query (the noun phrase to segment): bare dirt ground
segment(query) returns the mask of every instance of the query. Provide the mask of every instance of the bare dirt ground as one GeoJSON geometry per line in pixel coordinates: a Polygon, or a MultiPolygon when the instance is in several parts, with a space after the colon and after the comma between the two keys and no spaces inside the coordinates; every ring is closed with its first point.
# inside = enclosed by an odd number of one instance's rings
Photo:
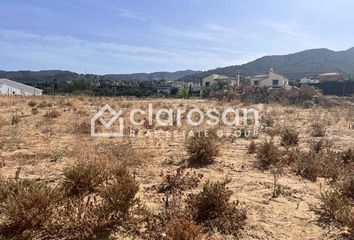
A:
{"type": "MultiPolygon", "coordinates": [[[[187,157],[184,138],[156,138],[143,136],[138,138],[92,138],[89,131],[90,118],[95,114],[99,106],[109,104],[127,111],[136,107],[146,108],[148,103],[153,103],[154,107],[183,107],[190,108],[194,106],[206,109],[212,106],[221,107],[228,105],[235,106],[242,106],[241,102],[223,103],[199,100],[177,100],[159,99],[131,100],[116,98],[75,97],[42,97],[37,98],[13,97],[0,97],[0,156],[1,164],[0,173],[5,178],[13,178],[17,175],[22,178],[42,179],[54,185],[61,181],[63,169],[79,158],[100,158],[108,145],[129,144],[127,150],[136,155],[136,161],[128,163],[140,184],[139,196],[148,207],[156,210],[162,208],[162,195],[150,188],[161,181],[161,174],[174,173],[187,157]],[[46,113],[54,110],[58,111],[61,115],[53,119],[44,117],[46,113]],[[34,113],[28,102],[36,102],[38,113],[34,113]],[[17,121],[16,125],[11,123],[17,121]]],[[[322,178],[314,183],[288,172],[278,180],[284,192],[277,198],[272,198],[273,184],[273,175],[266,171],[262,172],[255,167],[256,161],[255,156],[246,152],[251,140],[242,138],[232,139],[221,138],[221,155],[216,159],[216,163],[207,167],[195,169],[196,172],[204,174],[203,181],[221,181],[226,178],[232,179],[229,187],[234,193],[232,199],[241,201],[247,208],[247,224],[242,233],[241,239],[332,239],[342,230],[323,228],[318,222],[318,216],[310,209],[319,204],[318,196],[326,184],[322,178]]],[[[309,132],[310,126],[314,121],[321,121],[327,125],[327,138],[333,142],[333,150],[343,150],[354,146],[354,129],[348,128],[353,122],[351,110],[344,107],[302,109],[292,106],[286,107],[279,105],[257,105],[262,111],[263,116],[266,112],[274,118],[277,126],[287,126],[300,132],[300,141],[299,148],[304,149],[308,148],[311,137],[309,132]]],[[[259,143],[270,137],[261,130],[254,142],[259,143]]],[[[171,130],[189,129],[184,125],[171,130]]],[[[280,140],[276,137],[275,142],[279,145],[280,140]]],[[[226,235],[219,238],[225,239],[226,235]]]]}

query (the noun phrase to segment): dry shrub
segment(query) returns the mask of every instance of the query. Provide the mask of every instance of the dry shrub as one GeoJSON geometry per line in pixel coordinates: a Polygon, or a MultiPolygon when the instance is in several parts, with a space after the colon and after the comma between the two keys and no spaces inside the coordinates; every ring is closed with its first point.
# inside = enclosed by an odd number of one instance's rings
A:
{"type": "Polygon", "coordinates": [[[342,222],[347,219],[347,214],[350,212],[351,208],[350,206],[351,202],[348,198],[344,197],[338,190],[334,190],[332,191],[328,191],[321,193],[320,199],[321,203],[318,210],[321,215],[321,220],[327,223],[334,221],[342,222]]]}
{"type": "Polygon", "coordinates": [[[343,161],[339,158],[337,153],[330,150],[320,153],[321,157],[321,165],[320,177],[331,179],[333,181],[337,181],[344,173],[344,168],[343,161]]]}
{"type": "Polygon", "coordinates": [[[193,136],[187,139],[186,144],[187,149],[190,156],[188,161],[189,165],[194,166],[203,166],[211,164],[215,161],[215,157],[219,155],[220,151],[219,149],[220,147],[218,142],[217,141],[217,136],[213,133],[206,134],[205,132],[198,132],[193,136]]]}
{"type": "Polygon", "coordinates": [[[354,238],[354,218],[353,214],[354,216],[353,211],[354,211],[352,207],[352,210],[346,222],[346,227],[347,225],[348,230],[351,235],[350,235],[353,240],[354,238]]]}
{"type": "Polygon", "coordinates": [[[224,234],[231,234],[237,236],[245,224],[246,218],[247,218],[245,209],[240,207],[238,202],[230,202],[230,197],[234,193],[225,186],[230,182],[226,181],[221,183],[213,183],[207,182],[200,193],[194,194],[189,194],[186,201],[187,205],[187,209],[192,215],[193,219],[196,223],[200,224],[207,230],[211,231],[215,229],[224,234]]]}
{"type": "Polygon", "coordinates": [[[284,146],[296,146],[298,144],[299,140],[299,133],[297,131],[288,129],[286,129],[282,132],[281,139],[281,145],[284,146]]]}
{"type": "Polygon", "coordinates": [[[64,107],[72,107],[73,105],[73,103],[69,101],[71,100],[69,99],[60,99],[58,104],[64,107]]]}
{"type": "MultiPolygon", "coordinates": [[[[129,210],[140,202],[135,196],[139,189],[139,185],[134,178],[124,166],[118,165],[110,169],[108,178],[101,177],[93,186],[101,186],[97,188],[100,201],[97,200],[96,197],[87,197],[81,196],[74,198],[68,198],[61,207],[56,208],[49,222],[47,222],[45,230],[52,236],[57,236],[58,238],[81,239],[92,239],[97,237],[97,234],[104,230],[108,230],[116,225],[126,228],[134,221],[133,217],[129,216],[129,210]],[[104,183],[99,183],[104,179],[104,183]]],[[[92,165],[89,165],[89,169],[92,169],[92,165]]],[[[105,165],[101,165],[101,169],[105,165]]]]}
{"type": "Polygon", "coordinates": [[[2,212],[6,220],[6,228],[11,231],[10,228],[14,231],[21,231],[31,229],[35,230],[41,228],[47,219],[50,218],[53,208],[62,198],[60,192],[55,189],[49,187],[43,183],[30,180],[20,180],[18,181],[10,180],[1,183],[1,194],[2,212]]]}
{"type": "Polygon", "coordinates": [[[31,110],[32,115],[36,115],[40,112],[39,111],[37,107],[33,107],[31,110]]]}
{"type": "Polygon", "coordinates": [[[262,117],[262,122],[263,122],[265,127],[270,127],[274,126],[275,122],[275,120],[273,116],[269,113],[268,113],[263,116],[262,117]]]}
{"type": "Polygon", "coordinates": [[[81,160],[76,162],[73,166],[67,167],[64,171],[64,175],[63,190],[69,195],[78,195],[86,193],[94,192],[99,185],[100,185],[107,179],[108,175],[105,162],[99,161],[85,161],[81,160]]]}
{"type": "Polygon", "coordinates": [[[169,223],[178,219],[192,219],[188,214],[183,213],[182,206],[180,203],[180,197],[178,201],[175,201],[175,197],[171,199],[171,204],[165,204],[165,208],[161,211],[157,212],[147,211],[145,213],[144,225],[146,230],[142,234],[142,239],[166,239],[166,232],[168,228],[169,223]]]}
{"type": "Polygon", "coordinates": [[[57,149],[53,151],[50,157],[50,160],[48,161],[52,162],[56,162],[62,159],[67,152],[67,149],[57,149]]]}
{"type": "Polygon", "coordinates": [[[337,183],[338,187],[339,188],[342,195],[348,198],[349,198],[354,201],[354,176],[352,175],[348,175],[350,176],[346,176],[340,183],[337,183]]]}
{"type": "Polygon", "coordinates": [[[332,142],[329,140],[323,138],[318,141],[312,141],[310,144],[310,149],[315,152],[318,153],[322,152],[322,151],[327,149],[328,151],[332,145],[332,142]]]}
{"type": "Polygon", "coordinates": [[[79,111],[78,109],[76,113],[83,116],[89,116],[90,115],[88,111],[87,113],[87,110],[83,109],[79,109],[79,111]]]}
{"type": "Polygon", "coordinates": [[[341,158],[344,162],[346,164],[354,164],[354,149],[347,149],[347,150],[340,153],[341,158]]]}
{"type": "Polygon", "coordinates": [[[257,148],[257,146],[255,142],[253,141],[252,140],[248,146],[247,153],[252,154],[254,154],[256,152],[257,148]]]}
{"type": "Polygon", "coordinates": [[[176,172],[176,174],[169,174],[165,175],[161,184],[157,187],[157,191],[160,193],[172,192],[190,190],[196,188],[200,182],[203,175],[201,174],[196,174],[196,172],[190,173],[192,172],[185,172],[185,168],[178,168],[176,172]]]}
{"type": "Polygon", "coordinates": [[[54,210],[51,216],[45,224],[44,228],[44,232],[52,238],[61,239],[95,239],[97,232],[102,231],[104,227],[108,224],[108,220],[102,213],[102,209],[100,204],[98,204],[96,200],[86,199],[82,197],[77,198],[70,198],[65,201],[62,206],[59,207],[54,210]]]}
{"type": "Polygon", "coordinates": [[[301,151],[297,148],[295,149],[290,149],[286,150],[283,157],[284,165],[290,166],[298,162],[301,155],[301,151]]]}
{"type": "Polygon", "coordinates": [[[34,101],[32,100],[28,102],[28,105],[33,108],[34,107],[38,104],[34,101]]]}
{"type": "Polygon", "coordinates": [[[318,177],[329,178],[333,180],[338,179],[342,172],[343,166],[342,161],[338,157],[338,156],[335,152],[329,151],[317,153],[311,149],[309,152],[301,152],[297,162],[294,165],[295,172],[299,175],[312,181],[316,181],[318,177]]]}
{"type": "Polygon", "coordinates": [[[73,127],[74,129],[74,133],[83,134],[90,134],[91,132],[91,124],[89,122],[85,121],[81,123],[75,123],[73,127]]]}
{"type": "Polygon", "coordinates": [[[316,122],[311,125],[311,136],[316,137],[324,137],[326,134],[326,126],[322,123],[316,122]]]}
{"type": "Polygon", "coordinates": [[[139,151],[136,151],[132,143],[130,142],[126,142],[118,143],[111,142],[113,143],[101,144],[97,150],[100,156],[104,156],[107,160],[122,164],[126,166],[131,166],[133,167],[140,166],[143,160],[144,156],[143,152],[139,151]]]}
{"type": "Polygon", "coordinates": [[[279,164],[282,160],[281,158],[282,154],[280,150],[276,147],[272,141],[265,141],[258,147],[257,152],[257,157],[259,165],[260,168],[263,169],[268,170],[271,166],[275,166],[279,164]]]}
{"type": "Polygon", "coordinates": [[[203,234],[201,229],[192,219],[188,218],[184,218],[180,219],[175,219],[168,223],[166,233],[167,239],[174,240],[197,240],[202,239],[203,234]]]}
{"type": "Polygon", "coordinates": [[[316,209],[321,215],[321,220],[327,224],[334,223],[338,225],[347,227],[352,238],[354,237],[354,179],[353,175],[346,177],[334,185],[334,189],[330,191],[322,192],[320,197],[321,203],[318,209],[316,209]]]}
{"type": "Polygon", "coordinates": [[[13,114],[12,118],[11,119],[11,125],[15,125],[19,124],[20,120],[20,118],[17,114],[13,114]]]}
{"type": "Polygon", "coordinates": [[[56,110],[52,110],[47,112],[43,115],[43,117],[48,118],[59,118],[57,117],[61,116],[60,112],[56,110]]]}
{"type": "Polygon", "coordinates": [[[301,152],[300,156],[298,160],[295,164],[295,172],[299,175],[303,177],[312,181],[316,181],[318,176],[320,175],[321,167],[319,154],[315,153],[317,152],[312,151],[308,152],[301,152]]]}
{"type": "Polygon", "coordinates": [[[5,118],[4,119],[1,115],[0,118],[0,129],[7,125],[8,123],[5,118]]]}
{"type": "Polygon", "coordinates": [[[125,166],[121,165],[117,165],[110,170],[110,177],[103,188],[101,188],[99,194],[103,199],[103,207],[106,212],[112,215],[113,218],[120,217],[124,216],[125,218],[128,213],[129,209],[139,203],[139,199],[135,198],[135,196],[140,188],[138,183],[125,166]]]}
{"type": "MultiPolygon", "coordinates": [[[[122,231],[127,231],[133,229],[137,232],[143,221],[137,217],[143,218],[144,212],[133,211],[131,215],[127,213],[135,206],[139,209],[139,200],[135,196],[138,191],[138,184],[126,168],[122,166],[116,166],[110,172],[109,178],[101,185],[98,193],[100,197],[90,195],[86,196],[80,196],[73,198],[67,198],[59,191],[48,186],[44,183],[37,182],[29,180],[13,181],[0,181],[0,194],[1,212],[3,215],[3,224],[0,229],[1,237],[20,239],[98,239],[101,233],[109,231],[115,226],[120,226],[122,231]]],[[[89,168],[92,170],[92,164],[89,168]]],[[[77,170],[81,169],[77,166],[77,170]]]]}
{"type": "Polygon", "coordinates": [[[39,109],[40,108],[51,107],[54,105],[51,103],[49,103],[45,101],[42,101],[42,102],[38,104],[39,109]]]}

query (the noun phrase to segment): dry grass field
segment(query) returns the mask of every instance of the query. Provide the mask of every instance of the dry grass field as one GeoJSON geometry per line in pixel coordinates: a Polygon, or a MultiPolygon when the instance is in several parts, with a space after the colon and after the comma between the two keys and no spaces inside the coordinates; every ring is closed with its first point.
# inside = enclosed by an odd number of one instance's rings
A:
{"type": "MultiPolygon", "coordinates": [[[[151,137],[144,135],[140,137],[95,138],[90,136],[90,120],[100,106],[107,104],[118,107],[126,112],[136,107],[146,108],[148,103],[153,103],[155,110],[159,107],[174,108],[182,107],[207,109],[212,107],[243,106],[240,102],[227,103],[202,100],[156,99],[134,99],[83,97],[0,97],[0,172],[2,179],[0,192],[1,208],[1,233],[4,239],[231,239],[349,239],[353,237],[354,207],[353,179],[350,191],[343,192],[339,186],[354,174],[354,153],[347,149],[354,149],[354,109],[349,107],[305,108],[272,104],[252,106],[261,110],[261,127],[258,135],[252,138],[225,137],[188,140],[183,137],[151,137]],[[208,164],[197,166],[190,165],[192,147],[198,148],[200,140],[212,144],[205,146],[208,164]],[[343,207],[332,212],[333,199],[324,196],[334,191],[339,194],[337,198],[346,201],[343,207]],[[215,215],[211,217],[203,211],[214,211],[215,215]],[[215,198],[218,204],[204,203],[215,198]]],[[[189,130],[187,125],[169,127],[151,126],[152,130],[189,130]]],[[[219,127],[225,131],[234,129],[224,125],[219,127]]],[[[149,131],[149,127],[141,126],[138,130],[149,131]]],[[[199,155],[194,157],[196,161],[200,160],[199,155]]]]}

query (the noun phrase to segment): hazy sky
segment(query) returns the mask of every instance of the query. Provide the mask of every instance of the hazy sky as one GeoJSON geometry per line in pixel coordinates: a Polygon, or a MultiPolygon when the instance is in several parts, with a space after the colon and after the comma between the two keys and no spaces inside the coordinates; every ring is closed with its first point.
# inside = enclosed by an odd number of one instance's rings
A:
{"type": "Polygon", "coordinates": [[[241,64],[265,55],[286,54],[312,48],[329,48],[335,50],[344,50],[354,46],[354,0],[250,0],[244,1],[228,0],[52,0],[0,0],[0,70],[31,70],[54,69],[68,70],[83,73],[122,73],[182,70],[186,69],[203,70],[230,65],[241,64]]]}

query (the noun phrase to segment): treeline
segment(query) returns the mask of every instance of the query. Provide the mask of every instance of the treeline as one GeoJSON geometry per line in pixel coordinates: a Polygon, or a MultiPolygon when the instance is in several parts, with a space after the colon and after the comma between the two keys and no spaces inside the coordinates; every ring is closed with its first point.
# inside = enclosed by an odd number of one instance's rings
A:
{"type": "MultiPolygon", "coordinates": [[[[10,72],[0,71],[0,78],[5,78],[44,90],[44,94],[54,95],[55,94],[82,94],[98,96],[127,96],[144,97],[157,95],[157,86],[160,85],[165,84],[165,80],[153,80],[149,81],[131,80],[115,80],[113,75],[78,74],[73,72],[56,70],[52,70],[50,71],[18,71],[10,72]]],[[[176,90],[172,94],[176,94],[176,90]]]]}
{"type": "Polygon", "coordinates": [[[155,82],[112,82],[105,80],[101,80],[95,81],[84,79],[80,79],[66,82],[55,80],[34,84],[35,87],[39,88],[44,90],[44,94],[50,94],[48,95],[59,94],[82,94],[100,96],[128,96],[145,97],[154,95],[157,91],[156,87],[159,83],[155,82]]]}

